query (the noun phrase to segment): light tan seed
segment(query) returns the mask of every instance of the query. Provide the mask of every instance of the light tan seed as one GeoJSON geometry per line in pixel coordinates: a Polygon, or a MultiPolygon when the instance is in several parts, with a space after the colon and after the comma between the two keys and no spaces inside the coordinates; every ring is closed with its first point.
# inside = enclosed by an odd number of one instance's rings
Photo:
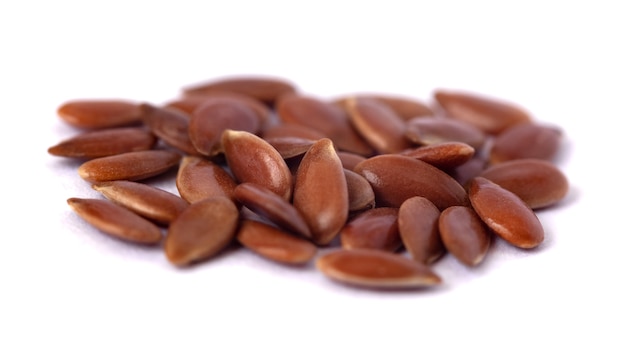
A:
{"type": "Polygon", "coordinates": [[[184,113],[178,110],[170,108],[162,108],[146,103],[140,105],[143,123],[149,128],[151,132],[168,145],[185,153],[191,155],[200,155],[191,141],[189,134],[189,129],[190,117],[184,113]]]}
{"type": "Polygon", "coordinates": [[[114,237],[131,242],[146,244],[156,244],[160,242],[162,238],[161,231],[156,225],[127,209],[108,200],[98,199],[70,198],[66,201],[76,214],[99,230],[114,237]]]}
{"type": "Polygon", "coordinates": [[[251,133],[243,131],[225,130],[222,139],[222,144],[226,161],[236,180],[241,183],[246,182],[256,183],[270,190],[286,200],[291,200],[293,182],[291,173],[285,161],[277,150],[268,143],[259,137],[251,133]]]}
{"type": "Polygon", "coordinates": [[[335,103],[345,108],[346,110],[347,102],[352,98],[372,99],[382,103],[391,108],[404,122],[414,118],[430,117],[434,115],[433,110],[423,102],[419,100],[399,95],[381,94],[354,94],[356,95],[347,96],[336,100],[335,103]]]}
{"type": "Polygon", "coordinates": [[[237,235],[237,239],[243,246],[268,259],[282,263],[293,264],[303,264],[308,262],[317,254],[317,247],[309,241],[293,236],[267,224],[258,221],[244,220],[241,225],[237,235]]]}
{"type": "Polygon", "coordinates": [[[101,193],[108,199],[144,217],[154,221],[160,224],[168,224],[174,220],[189,205],[186,201],[174,194],[147,184],[121,180],[116,181],[103,182],[92,185],[93,188],[101,193]]]}
{"type": "Polygon", "coordinates": [[[306,238],[311,238],[311,232],[307,224],[302,216],[294,206],[283,198],[265,187],[252,183],[240,183],[234,190],[234,196],[236,200],[254,212],[278,225],[280,227],[290,231],[306,238]]]}
{"type": "Polygon", "coordinates": [[[349,200],[349,211],[352,213],[376,207],[375,206],[375,194],[370,184],[364,177],[357,173],[344,168],[344,172],[346,180],[349,200]]]}
{"type": "Polygon", "coordinates": [[[234,76],[226,78],[211,80],[184,88],[183,92],[187,95],[194,94],[210,94],[216,91],[232,92],[245,95],[256,99],[271,106],[283,95],[296,92],[296,86],[291,82],[282,78],[263,76],[234,76]]]}
{"type": "Polygon", "coordinates": [[[450,117],[467,122],[490,134],[497,134],[513,126],[523,123],[531,122],[532,118],[527,111],[512,103],[478,94],[460,91],[436,90],[434,93],[434,97],[438,103],[450,117]]]}
{"type": "Polygon", "coordinates": [[[239,211],[233,202],[225,197],[213,197],[189,205],[178,217],[175,221],[170,224],[164,248],[167,259],[173,264],[179,266],[184,266],[211,258],[227,247],[235,239],[239,218],[239,211]]]}
{"type": "Polygon", "coordinates": [[[377,206],[399,207],[406,199],[416,196],[422,196],[428,199],[441,210],[453,205],[462,205],[467,204],[467,195],[463,187],[449,175],[429,164],[419,160],[396,154],[373,156],[355,166],[355,171],[365,177],[372,186],[375,194],[377,206]]]}
{"type": "Polygon", "coordinates": [[[364,248],[382,250],[393,252],[397,251],[402,245],[398,230],[398,208],[381,207],[364,211],[353,218],[345,225],[340,234],[341,246],[346,249],[364,248]]]}
{"type": "Polygon", "coordinates": [[[384,251],[368,249],[358,249],[346,250],[342,249],[325,254],[316,260],[316,266],[323,274],[332,279],[350,285],[362,287],[390,289],[396,289],[430,287],[441,283],[441,278],[426,265],[408,259],[400,255],[384,251]]]}
{"type": "Polygon", "coordinates": [[[520,159],[500,163],[489,167],[482,172],[480,176],[488,179],[506,189],[514,193],[533,209],[543,208],[551,206],[559,202],[567,195],[569,188],[569,183],[564,173],[555,165],[551,162],[539,159],[520,159]]]}
{"type": "Polygon", "coordinates": [[[340,151],[337,153],[342,163],[342,165],[345,169],[353,171],[356,165],[361,162],[365,160],[366,160],[366,158],[360,155],[348,152],[344,152],[340,151]]]}
{"type": "Polygon", "coordinates": [[[163,150],[149,150],[145,151],[132,152],[93,159],[86,162],[81,165],[78,170],[79,176],[85,180],[92,183],[116,180],[128,180],[135,181],[149,178],[163,173],[178,165],[182,155],[175,152],[163,150]]]}
{"type": "Polygon", "coordinates": [[[344,171],[331,140],[326,138],[316,142],[303,157],[296,174],[293,198],[293,205],[304,217],[312,233],[313,241],[320,245],[326,245],[336,237],[346,222],[348,216],[349,204],[347,184],[344,171]]]}
{"type": "Polygon", "coordinates": [[[84,100],[75,100],[69,101],[61,105],[57,110],[58,116],[65,122],[73,126],[84,129],[100,129],[133,125],[141,122],[141,112],[137,103],[125,100],[105,99],[96,99],[92,100],[86,99],[84,100]]]}
{"type": "Polygon", "coordinates": [[[442,142],[444,143],[433,144],[412,149],[402,152],[402,154],[428,163],[440,169],[447,170],[460,166],[472,159],[475,153],[475,149],[470,145],[460,142],[442,142]]]}
{"type": "Polygon", "coordinates": [[[184,156],[182,160],[176,176],[176,187],[181,197],[189,203],[194,203],[204,199],[219,196],[234,199],[233,195],[234,189],[237,185],[233,177],[219,165],[203,157],[195,156],[184,156]]]}
{"type": "Polygon", "coordinates": [[[512,127],[502,132],[494,138],[490,153],[489,160],[493,164],[511,160],[530,158],[548,160],[552,160],[555,156],[559,149],[562,135],[561,131],[557,128],[545,125],[534,123],[524,123],[512,127]]]}
{"type": "Polygon", "coordinates": [[[526,249],[533,248],[541,244],[544,238],[544,229],[536,215],[530,207],[521,199],[513,193],[482,177],[476,177],[470,182],[469,189],[469,197],[472,207],[487,226],[493,230],[496,234],[509,243],[517,247],[526,249]]]}
{"type": "Polygon", "coordinates": [[[438,222],[440,211],[434,204],[424,197],[417,196],[410,198],[403,202],[398,211],[398,228],[400,236],[404,246],[414,260],[421,263],[427,264],[431,264],[445,254],[445,248],[441,239],[438,222]]]}
{"type": "Polygon", "coordinates": [[[268,143],[274,147],[284,159],[287,159],[302,155],[313,145],[315,141],[313,140],[295,137],[279,137],[275,138],[269,138],[265,139],[268,143]]]}
{"type": "Polygon", "coordinates": [[[491,232],[472,208],[461,206],[454,206],[446,209],[442,212],[439,221],[439,228],[442,240],[447,250],[462,263],[468,266],[475,266],[482,262],[489,248],[491,241],[491,232]]]}
{"type": "Polygon", "coordinates": [[[446,142],[463,142],[477,149],[483,147],[487,138],[486,134],[476,126],[463,121],[447,117],[422,117],[413,119],[407,122],[405,136],[414,143],[421,145],[428,145],[446,142]]]}
{"type": "Polygon", "coordinates": [[[84,159],[90,159],[130,152],[146,150],[152,149],[155,145],[157,140],[155,136],[148,131],[142,128],[130,127],[132,128],[119,128],[105,129],[79,134],[68,139],[64,140],[48,149],[48,153],[52,155],[64,157],[84,159]]]}

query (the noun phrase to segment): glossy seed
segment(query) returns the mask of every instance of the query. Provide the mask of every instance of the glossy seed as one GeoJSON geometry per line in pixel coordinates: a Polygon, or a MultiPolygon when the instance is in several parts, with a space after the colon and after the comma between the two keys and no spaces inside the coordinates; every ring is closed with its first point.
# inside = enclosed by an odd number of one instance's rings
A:
{"type": "Polygon", "coordinates": [[[351,213],[369,209],[375,207],[375,194],[370,184],[364,177],[357,173],[344,168],[344,172],[346,180],[349,200],[349,210],[351,213]]]}
{"type": "Polygon", "coordinates": [[[182,160],[176,176],[176,187],[181,197],[189,203],[194,203],[204,199],[219,196],[233,199],[233,193],[237,183],[231,175],[219,165],[203,157],[195,156],[184,156],[182,160]]]}
{"type": "Polygon", "coordinates": [[[102,129],[116,127],[133,125],[141,122],[141,112],[137,103],[124,100],[112,100],[105,99],[99,100],[77,100],[69,101],[61,105],[57,110],[58,116],[65,122],[73,126],[84,129],[102,129]]]}
{"type": "Polygon", "coordinates": [[[311,140],[316,141],[327,136],[316,130],[306,126],[294,123],[287,123],[279,122],[279,123],[264,129],[261,136],[267,140],[278,138],[299,138],[311,140]]]}
{"type": "Polygon", "coordinates": [[[161,108],[144,102],[141,106],[142,119],[144,123],[150,130],[150,131],[169,146],[179,150],[186,154],[195,155],[200,155],[190,139],[189,132],[189,126],[190,120],[189,116],[178,110],[169,108],[161,108]]]}
{"type": "Polygon", "coordinates": [[[189,205],[170,226],[165,241],[164,249],[167,258],[173,265],[183,266],[202,261],[214,256],[227,247],[235,239],[239,218],[239,212],[236,206],[230,199],[223,197],[213,197],[189,205]]]}
{"type": "Polygon", "coordinates": [[[429,145],[447,142],[463,142],[477,149],[483,147],[487,138],[486,134],[477,127],[469,123],[449,117],[422,117],[413,119],[407,122],[405,136],[414,143],[421,145],[429,145]]]}
{"type": "Polygon", "coordinates": [[[472,207],[487,226],[493,230],[496,234],[509,243],[517,247],[529,249],[538,246],[544,240],[544,230],[542,225],[533,210],[521,199],[516,195],[485,178],[481,177],[476,177],[470,182],[469,189],[469,197],[472,207]]]}
{"type": "Polygon", "coordinates": [[[462,263],[468,266],[475,266],[482,262],[489,248],[491,241],[491,233],[484,223],[471,207],[454,206],[446,209],[442,212],[439,221],[439,229],[442,240],[447,250],[462,263]]]}
{"type": "Polygon", "coordinates": [[[308,262],[317,254],[317,247],[309,241],[293,236],[267,224],[258,221],[244,220],[241,225],[237,235],[237,239],[243,246],[268,259],[283,263],[292,264],[303,264],[308,262]]]}
{"type": "Polygon", "coordinates": [[[442,142],[444,143],[433,144],[412,149],[406,150],[402,154],[428,163],[438,168],[446,170],[460,166],[469,161],[475,155],[475,149],[470,145],[460,142],[442,142]]]}
{"type": "Polygon", "coordinates": [[[426,265],[408,259],[403,256],[384,251],[367,249],[353,249],[349,250],[341,249],[323,255],[316,262],[316,267],[325,275],[333,280],[355,286],[372,288],[393,289],[418,288],[437,285],[441,283],[441,278],[426,265]]]}
{"type": "Polygon", "coordinates": [[[340,234],[341,246],[346,249],[365,248],[383,250],[392,252],[396,251],[403,245],[398,230],[398,208],[381,207],[364,211],[353,218],[345,225],[340,234]]]}
{"type": "Polygon", "coordinates": [[[539,159],[520,159],[500,163],[489,167],[479,175],[486,178],[517,195],[529,206],[534,209],[549,207],[559,202],[567,195],[569,188],[569,184],[567,178],[561,170],[551,162],[539,159]]]}
{"type": "Polygon", "coordinates": [[[415,118],[430,117],[434,115],[434,113],[432,109],[422,101],[404,96],[387,94],[356,94],[354,95],[341,98],[335,101],[335,103],[345,108],[347,107],[347,103],[353,98],[364,99],[371,99],[383,103],[394,111],[404,122],[415,118]]]}
{"type": "Polygon", "coordinates": [[[197,94],[210,94],[216,91],[230,92],[245,95],[251,97],[269,105],[272,105],[283,95],[296,92],[296,88],[294,84],[287,80],[273,77],[255,76],[242,76],[238,77],[232,77],[207,81],[199,84],[186,87],[183,91],[186,95],[197,94]]]}
{"type": "Polygon", "coordinates": [[[186,201],[174,194],[150,185],[129,181],[120,180],[116,181],[103,182],[92,185],[93,189],[97,190],[108,199],[144,217],[161,224],[168,224],[178,217],[178,215],[189,205],[186,201]]]}
{"type": "Polygon", "coordinates": [[[438,222],[440,211],[434,204],[424,197],[417,196],[410,198],[403,202],[398,211],[398,228],[400,236],[404,246],[414,260],[421,263],[427,264],[431,264],[441,257],[445,252],[445,248],[441,239],[438,222]]]}
{"type": "Polygon", "coordinates": [[[284,159],[287,159],[299,156],[304,154],[315,142],[314,140],[307,139],[295,137],[279,137],[275,138],[269,138],[264,140],[275,148],[284,159]]]}
{"type": "Polygon", "coordinates": [[[261,122],[265,122],[271,116],[271,110],[267,105],[255,99],[245,95],[231,92],[221,91],[213,91],[205,94],[191,95],[183,95],[181,98],[168,102],[163,107],[176,108],[191,116],[195,110],[207,102],[214,101],[218,101],[225,99],[237,101],[247,106],[257,114],[261,122]]]}
{"type": "Polygon", "coordinates": [[[537,159],[541,159],[550,161],[554,158],[559,149],[562,133],[558,128],[535,123],[524,123],[510,128],[502,132],[494,138],[490,152],[489,159],[492,164],[518,159],[532,158],[537,159]]]}
{"type": "Polygon", "coordinates": [[[90,159],[114,155],[128,152],[132,152],[152,149],[156,143],[156,137],[148,131],[142,128],[130,127],[132,128],[119,128],[105,129],[79,134],[63,141],[49,148],[48,153],[52,155],[64,157],[84,159],[90,159]]]}
{"type": "Polygon", "coordinates": [[[347,184],[343,168],[331,140],[325,138],[316,142],[303,157],[296,174],[293,198],[293,205],[304,217],[311,230],[313,241],[320,245],[327,245],[340,231],[348,218],[349,204],[347,184]]]}
{"type": "Polygon", "coordinates": [[[67,202],[76,214],[99,230],[112,236],[131,242],[146,244],[156,244],[160,242],[162,238],[161,231],[156,225],[127,209],[108,200],[99,199],[69,198],[67,202]]]}
{"type": "Polygon", "coordinates": [[[80,177],[89,182],[99,182],[117,180],[128,180],[135,181],[144,179],[158,175],[163,173],[178,165],[181,158],[180,154],[174,152],[163,150],[149,150],[145,151],[133,152],[98,158],[85,162],[79,167],[78,172],[80,177]]]}

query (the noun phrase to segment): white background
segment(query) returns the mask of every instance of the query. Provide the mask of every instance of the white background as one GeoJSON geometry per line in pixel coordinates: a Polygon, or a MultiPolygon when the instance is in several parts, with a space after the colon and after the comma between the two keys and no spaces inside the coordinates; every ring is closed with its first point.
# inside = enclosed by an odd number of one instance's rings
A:
{"type": "Polygon", "coordinates": [[[254,342],[295,343],[532,342],[624,343],[625,282],[623,154],[626,83],[626,13],[617,1],[427,1],[210,1],[177,1],[25,1],[0,4],[0,89],[2,128],[2,229],[0,257],[0,343],[113,343],[254,342]],[[303,92],[325,97],[356,91],[385,91],[428,100],[436,87],[473,90],[516,102],[530,111],[538,120],[560,126],[566,133],[558,162],[571,181],[570,193],[560,206],[539,213],[546,230],[546,242],[537,250],[525,252],[497,243],[482,266],[469,270],[448,256],[434,267],[447,282],[435,290],[387,293],[353,289],[328,281],[311,266],[303,269],[280,266],[243,251],[231,252],[194,268],[182,270],[170,266],[159,249],[140,248],[110,238],[92,229],[71,212],[65,201],[70,197],[99,196],[75,174],[78,164],[47,155],[46,148],[78,132],[62,123],[54,111],[64,101],[77,98],[123,98],[160,103],[175,97],[184,85],[233,74],[260,74],[280,76],[294,81],[303,92]]]}

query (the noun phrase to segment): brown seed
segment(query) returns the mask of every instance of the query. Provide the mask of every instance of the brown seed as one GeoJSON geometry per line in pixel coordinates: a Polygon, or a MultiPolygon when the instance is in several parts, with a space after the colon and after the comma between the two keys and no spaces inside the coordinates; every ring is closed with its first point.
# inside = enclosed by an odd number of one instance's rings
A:
{"type": "Polygon", "coordinates": [[[132,128],[120,128],[104,129],[96,131],[79,134],[63,141],[48,149],[48,153],[52,155],[71,158],[90,159],[130,152],[146,150],[152,149],[156,143],[157,138],[148,131],[141,128],[130,127],[132,128]]]}
{"type": "Polygon", "coordinates": [[[544,239],[544,232],[543,227],[533,210],[521,199],[516,195],[485,178],[481,177],[476,177],[470,182],[469,189],[469,197],[472,207],[480,217],[496,234],[509,243],[517,247],[524,248],[533,248],[539,245],[544,239]]]}
{"type": "Polygon", "coordinates": [[[348,101],[352,98],[367,99],[372,99],[377,101],[383,103],[394,111],[404,122],[414,118],[430,117],[434,115],[434,113],[432,109],[420,100],[409,98],[404,96],[384,94],[358,94],[341,98],[335,101],[335,103],[341,106],[345,109],[348,101]]]}
{"type": "Polygon", "coordinates": [[[183,199],[190,203],[194,203],[204,199],[219,196],[234,199],[233,193],[237,183],[231,175],[219,165],[205,158],[197,156],[184,156],[177,173],[176,182],[176,186],[179,193],[183,199]]]}
{"type": "Polygon", "coordinates": [[[261,121],[264,122],[268,120],[271,114],[270,108],[265,104],[255,99],[245,95],[231,92],[221,91],[215,91],[213,92],[207,92],[207,94],[189,95],[184,95],[181,98],[171,101],[164,105],[163,107],[176,108],[191,116],[196,109],[208,101],[218,101],[221,99],[228,99],[240,102],[252,109],[257,115],[261,121]]]}
{"type": "Polygon", "coordinates": [[[295,86],[289,81],[274,77],[250,76],[242,76],[240,77],[232,77],[208,81],[203,83],[187,87],[183,90],[186,95],[197,94],[211,94],[212,92],[219,91],[231,92],[245,95],[256,99],[271,106],[275,103],[278,98],[285,94],[297,92],[295,86]]]}
{"type": "Polygon", "coordinates": [[[548,161],[537,159],[520,159],[501,163],[491,166],[483,171],[480,176],[486,178],[517,195],[519,197],[533,209],[544,208],[555,204],[562,200],[567,194],[569,189],[569,184],[565,175],[552,163],[548,161]]]}
{"type": "Polygon", "coordinates": [[[319,258],[316,263],[317,268],[325,275],[334,280],[355,286],[374,288],[388,288],[395,289],[427,287],[440,284],[442,279],[426,265],[408,259],[403,256],[384,251],[367,249],[356,249],[346,250],[342,249],[328,253],[319,258]]]}
{"type": "Polygon", "coordinates": [[[346,169],[353,171],[356,165],[361,162],[365,160],[366,160],[366,158],[360,155],[352,153],[339,151],[337,153],[342,163],[342,166],[346,169]]]}
{"type": "Polygon", "coordinates": [[[337,235],[344,225],[348,216],[349,204],[347,184],[343,168],[331,140],[325,138],[316,142],[304,156],[297,171],[293,197],[293,205],[304,217],[311,230],[314,242],[320,245],[326,245],[337,235]]]}
{"type": "Polygon", "coordinates": [[[451,177],[442,171],[431,165],[422,161],[405,156],[393,154],[372,157],[362,162],[355,167],[355,172],[361,174],[370,182],[376,196],[376,205],[381,206],[399,207],[406,199],[416,196],[422,196],[428,199],[441,210],[453,205],[463,205],[467,203],[467,194],[461,185],[451,177]]]}
{"type": "Polygon", "coordinates": [[[185,154],[196,155],[200,154],[196,149],[189,136],[189,126],[190,120],[189,116],[178,110],[169,108],[161,108],[144,102],[140,107],[144,124],[150,129],[150,131],[168,145],[185,153],[185,154]]]}
{"type": "Polygon", "coordinates": [[[137,103],[124,100],[112,100],[77,100],[69,101],[61,105],[57,110],[59,117],[64,121],[70,125],[84,129],[100,129],[124,126],[137,124],[141,122],[141,112],[137,103]]]}
{"type": "Polygon", "coordinates": [[[414,260],[421,263],[427,264],[431,264],[441,257],[446,251],[440,236],[438,220],[440,215],[440,211],[434,204],[424,197],[417,196],[410,198],[403,202],[398,211],[398,228],[400,236],[404,246],[414,260]]]}
{"type": "Polygon", "coordinates": [[[241,183],[246,182],[256,183],[270,190],[286,200],[291,200],[293,182],[291,172],[285,161],[277,150],[268,143],[259,137],[251,133],[243,131],[225,130],[222,139],[222,145],[227,163],[236,179],[241,183]]]}
{"type": "Polygon", "coordinates": [[[188,205],[186,201],[176,195],[161,189],[146,184],[122,180],[117,181],[103,182],[92,185],[93,188],[101,193],[108,199],[144,217],[161,224],[168,224],[174,220],[188,205]]]}
{"type": "Polygon", "coordinates": [[[461,206],[454,206],[446,209],[442,212],[439,221],[439,228],[442,240],[447,250],[462,263],[468,266],[474,266],[482,262],[489,248],[491,240],[491,232],[472,208],[461,206]]]}
{"type": "Polygon", "coordinates": [[[421,117],[410,120],[407,124],[405,135],[408,139],[417,144],[424,145],[436,144],[446,142],[463,142],[477,149],[483,147],[487,137],[484,132],[477,127],[466,122],[452,118],[444,117],[421,117]]]}
{"type": "Polygon", "coordinates": [[[472,146],[461,142],[442,142],[444,143],[433,144],[412,149],[402,152],[402,154],[428,163],[438,168],[446,170],[457,167],[469,161],[474,156],[475,150],[472,146]]]}
{"type": "Polygon", "coordinates": [[[98,199],[70,198],[66,201],[74,211],[83,219],[99,230],[113,236],[127,241],[145,244],[156,244],[160,242],[162,238],[161,231],[156,225],[127,209],[108,200],[98,199]]]}
{"type": "Polygon", "coordinates": [[[457,182],[464,187],[466,187],[468,182],[474,178],[482,173],[486,167],[487,163],[482,157],[475,156],[467,162],[450,170],[446,172],[453,177],[457,182]]]}
{"type": "Polygon", "coordinates": [[[327,136],[316,130],[303,125],[292,123],[285,123],[281,122],[263,130],[261,137],[267,140],[278,138],[292,137],[312,140],[316,141],[327,136]]]}
{"type": "Polygon", "coordinates": [[[135,181],[144,179],[161,174],[178,165],[181,158],[180,154],[174,152],[162,150],[148,150],[146,151],[132,152],[98,158],[85,162],[79,167],[78,172],[80,177],[89,182],[100,182],[116,180],[128,180],[135,181]]]}
{"type": "Polygon", "coordinates": [[[344,168],[344,172],[346,180],[349,200],[349,210],[351,213],[369,209],[375,207],[375,194],[370,184],[364,177],[357,173],[344,168]]]}
{"type": "Polygon", "coordinates": [[[244,220],[241,225],[237,235],[237,240],[245,247],[264,257],[278,262],[290,264],[303,264],[308,262],[317,254],[317,247],[308,241],[293,236],[267,224],[258,221],[244,220]]]}
{"type": "Polygon", "coordinates": [[[381,207],[367,210],[359,214],[349,221],[344,227],[341,232],[340,238],[342,247],[346,249],[364,248],[382,250],[393,252],[397,251],[402,245],[402,242],[398,230],[398,208],[381,207]]]}
{"type": "Polygon", "coordinates": [[[278,137],[274,138],[269,138],[264,140],[275,148],[283,158],[283,159],[287,159],[302,155],[313,145],[315,141],[313,140],[295,137],[278,137]]]}
{"type": "Polygon", "coordinates": [[[351,123],[362,137],[379,153],[383,154],[400,152],[411,147],[411,143],[404,135],[406,128],[405,122],[389,107],[384,104],[373,99],[352,98],[348,100],[346,106],[349,117],[351,123]]]}
{"type": "Polygon", "coordinates": [[[228,246],[235,239],[239,218],[239,211],[233,202],[225,197],[213,197],[189,205],[186,210],[181,213],[175,221],[171,223],[165,241],[165,253],[168,260],[173,264],[179,266],[184,266],[207,259],[217,254],[228,246]]]}
{"type": "Polygon", "coordinates": [[[488,97],[482,95],[465,92],[437,90],[434,94],[435,99],[450,117],[464,121],[474,125],[489,134],[497,134],[513,126],[523,123],[530,122],[532,118],[527,111],[514,104],[501,100],[488,97]]]}
{"type": "Polygon", "coordinates": [[[192,115],[189,127],[189,135],[192,142],[196,149],[201,153],[208,156],[214,156],[224,151],[220,142],[224,130],[235,130],[256,133],[260,130],[260,121],[257,115],[248,107],[237,101],[225,99],[208,102],[196,109],[192,115]]]}
{"type": "Polygon", "coordinates": [[[277,194],[262,186],[252,183],[241,183],[234,190],[234,197],[245,206],[254,212],[278,225],[282,228],[307,238],[311,238],[311,232],[303,217],[293,205],[277,194]]]}
{"type": "Polygon", "coordinates": [[[562,135],[561,131],[557,128],[552,127],[535,123],[524,123],[512,127],[502,132],[494,138],[490,153],[490,162],[494,164],[506,161],[518,159],[531,158],[547,160],[552,160],[558,151],[562,135]]]}

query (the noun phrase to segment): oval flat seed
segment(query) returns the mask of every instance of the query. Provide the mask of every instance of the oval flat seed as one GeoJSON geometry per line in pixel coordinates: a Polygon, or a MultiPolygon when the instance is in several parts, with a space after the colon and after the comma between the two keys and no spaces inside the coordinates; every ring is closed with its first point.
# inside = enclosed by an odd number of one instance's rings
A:
{"type": "Polygon", "coordinates": [[[265,122],[271,116],[271,110],[267,105],[255,99],[245,95],[231,92],[221,91],[214,91],[198,95],[184,95],[181,98],[171,101],[164,105],[164,107],[176,108],[191,116],[196,109],[208,101],[218,101],[222,99],[227,99],[237,101],[247,106],[257,114],[261,122],[265,122]]]}
{"type": "Polygon", "coordinates": [[[558,151],[562,135],[561,131],[557,128],[552,127],[535,123],[524,123],[510,128],[502,132],[494,138],[489,157],[492,164],[518,159],[531,158],[547,160],[552,160],[558,151]]]}
{"type": "Polygon", "coordinates": [[[439,221],[439,229],[442,240],[447,250],[462,263],[468,266],[474,266],[482,262],[489,248],[491,241],[491,233],[483,222],[472,208],[461,206],[454,206],[446,209],[442,212],[439,221]]]}
{"type": "Polygon", "coordinates": [[[530,122],[532,119],[529,113],[525,110],[514,104],[501,100],[488,97],[482,95],[465,92],[438,90],[434,92],[434,97],[438,103],[450,117],[465,121],[490,134],[496,134],[518,124],[530,122]]]}
{"type": "Polygon", "coordinates": [[[191,140],[189,134],[189,126],[190,120],[189,116],[175,109],[162,108],[149,104],[145,103],[141,105],[142,119],[144,123],[150,130],[150,131],[168,145],[185,153],[185,154],[196,155],[200,154],[196,149],[191,140]]]}
{"type": "Polygon", "coordinates": [[[470,145],[460,142],[442,142],[444,143],[433,144],[404,151],[402,154],[428,163],[440,169],[451,169],[459,166],[469,161],[475,155],[475,149],[470,145]]]}
{"type": "Polygon", "coordinates": [[[148,131],[142,128],[130,127],[132,128],[120,128],[104,129],[96,131],[79,134],[63,141],[49,148],[48,153],[52,155],[71,158],[90,159],[114,155],[129,152],[139,151],[152,149],[155,145],[157,141],[156,137],[148,131]]]}
{"type": "Polygon", "coordinates": [[[477,149],[483,147],[487,138],[486,134],[476,126],[463,121],[452,118],[444,117],[423,117],[413,119],[407,122],[405,136],[414,143],[422,145],[428,145],[446,142],[463,142],[477,149]]]}
{"type": "Polygon", "coordinates": [[[416,196],[422,196],[428,199],[441,210],[453,205],[463,205],[467,203],[467,194],[463,187],[455,180],[444,172],[429,164],[422,161],[405,156],[394,154],[373,156],[355,166],[355,172],[361,174],[370,182],[376,196],[376,205],[381,206],[399,207],[406,199],[416,196]]]}
{"type": "Polygon", "coordinates": [[[113,236],[127,241],[146,244],[156,244],[160,242],[162,238],[161,230],[155,225],[147,220],[127,209],[108,200],[98,199],[69,198],[67,202],[74,211],[83,219],[99,230],[113,236]]]}
{"type": "Polygon", "coordinates": [[[272,77],[250,76],[242,76],[240,77],[234,77],[212,80],[202,83],[184,88],[183,92],[188,95],[193,94],[210,94],[216,91],[232,92],[249,96],[269,105],[273,105],[277,99],[285,94],[296,93],[296,87],[289,81],[283,79],[272,77]]]}
{"type": "Polygon", "coordinates": [[[517,247],[524,248],[533,248],[539,245],[544,239],[544,232],[543,227],[536,215],[528,205],[516,195],[485,178],[481,177],[476,177],[470,182],[469,189],[469,197],[472,207],[487,226],[493,230],[496,234],[509,243],[517,247]]]}
{"type": "Polygon", "coordinates": [[[342,165],[345,169],[353,171],[356,165],[361,162],[365,160],[366,160],[366,158],[360,155],[348,152],[344,152],[340,151],[337,154],[341,161],[342,165]]]}
{"type": "Polygon", "coordinates": [[[383,103],[394,111],[404,122],[414,118],[429,117],[434,116],[433,110],[423,102],[419,100],[397,95],[381,94],[356,94],[356,95],[340,98],[334,102],[346,109],[347,105],[351,98],[366,99],[371,99],[383,103]]]}
{"type": "Polygon", "coordinates": [[[189,205],[186,201],[176,195],[161,189],[145,184],[122,180],[117,181],[103,182],[92,185],[93,188],[101,193],[108,199],[144,217],[162,224],[168,224],[178,217],[178,215],[189,205]]]}
{"type": "Polygon", "coordinates": [[[316,260],[316,267],[325,275],[334,280],[351,285],[363,287],[378,288],[390,288],[394,289],[427,287],[441,284],[441,278],[426,265],[408,259],[403,256],[384,251],[367,249],[353,249],[351,250],[338,250],[324,255],[316,260]]]}
{"type": "Polygon", "coordinates": [[[268,143],[259,137],[251,133],[243,131],[225,130],[222,139],[222,145],[224,149],[224,153],[227,163],[236,179],[241,183],[246,182],[256,183],[270,190],[286,200],[291,200],[293,182],[291,172],[285,161],[277,150],[268,143]]]}
{"type": "Polygon", "coordinates": [[[263,139],[268,140],[278,138],[292,137],[312,140],[316,141],[327,136],[316,130],[303,125],[292,123],[286,123],[280,122],[272,126],[264,129],[261,135],[263,139]]]}
{"type": "Polygon", "coordinates": [[[369,209],[375,207],[375,194],[370,184],[364,177],[357,173],[344,168],[344,172],[346,180],[349,200],[349,210],[351,213],[369,209]]]}
{"type": "Polygon", "coordinates": [[[287,159],[302,155],[313,145],[315,141],[308,139],[293,137],[279,137],[275,138],[268,138],[264,140],[274,147],[284,159],[287,159]]]}
{"type": "Polygon", "coordinates": [[[245,247],[264,257],[278,262],[290,264],[303,264],[308,262],[317,254],[317,247],[310,242],[293,236],[267,224],[261,222],[248,220],[242,222],[237,235],[237,240],[245,247]]]}
{"type": "Polygon", "coordinates": [[[340,231],[348,218],[349,204],[347,184],[343,168],[331,140],[326,138],[316,142],[304,156],[296,173],[296,177],[293,196],[293,205],[302,214],[312,233],[313,241],[320,245],[327,245],[340,231]]]}
{"type": "Polygon", "coordinates": [[[137,124],[141,122],[141,112],[137,103],[124,100],[86,100],[77,100],[69,101],[61,105],[57,110],[58,116],[64,121],[70,125],[84,129],[100,129],[124,126],[137,124]]]}
{"type": "Polygon", "coordinates": [[[480,176],[486,178],[517,195],[529,206],[534,209],[542,208],[554,205],[560,201],[567,195],[569,188],[568,180],[562,171],[552,163],[548,161],[537,159],[520,159],[518,160],[513,160],[493,165],[483,171],[480,176]]]}
{"type": "Polygon", "coordinates": [[[404,246],[411,256],[413,260],[426,264],[431,264],[441,257],[446,251],[440,236],[438,220],[440,215],[440,211],[434,204],[424,197],[417,196],[410,198],[403,202],[398,211],[398,228],[401,239],[404,246]]]}
{"type": "Polygon", "coordinates": [[[205,103],[194,111],[192,115],[189,127],[189,135],[192,142],[196,149],[201,153],[208,156],[214,156],[224,151],[221,145],[221,139],[222,135],[225,130],[235,130],[256,133],[260,130],[260,121],[256,114],[248,107],[237,101],[222,99],[222,100],[205,103]]]}
{"type": "Polygon", "coordinates": [[[79,176],[90,183],[117,180],[128,180],[135,181],[144,179],[161,174],[178,165],[181,158],[180,154],[174,152],[162,150],[149,150],[145,151],[132,152],[93,159],[82,164],[78,169],[79,176]]]}
{"type": "Polygon", "coordinates": [[[182,160],[176,176],[176,187],[181,197],[189,203],[194,203],[207,198],[219,196],[234,199],[233,193],[237,183],[231,175],[219,165],[205,158],[197,156],[184,156],[182,160]]]}
{"type": "Polygon", "coordinates": [[[227,247],[235,239],[239,217],[239,211],[233,202],[225,197],[213,197],[191,204],[170,224],[164,247],[167,259],[174,265],[183,266],[204,260],[214,256],[227,247]]]}
{"type": "Polygon", "coordinates": [[[340,234],[341,246],[345,249],[353,249],[357,248],[374,249],[395,252],[403,245],[398,230],[398,208],[381,207],[367,210],[359,214],[352,219],[345,225],[340,234]]]}
{"type": "Polygon", "coordinates": [[[303,217],[293,205],[277,194],[262,186],[252,183],[240,183],[234,190],[234,196],[238,201],[251,210],[276,224],[282,228],[293,232],[306,238],[311,238],[311,232],[303,217]]]}

